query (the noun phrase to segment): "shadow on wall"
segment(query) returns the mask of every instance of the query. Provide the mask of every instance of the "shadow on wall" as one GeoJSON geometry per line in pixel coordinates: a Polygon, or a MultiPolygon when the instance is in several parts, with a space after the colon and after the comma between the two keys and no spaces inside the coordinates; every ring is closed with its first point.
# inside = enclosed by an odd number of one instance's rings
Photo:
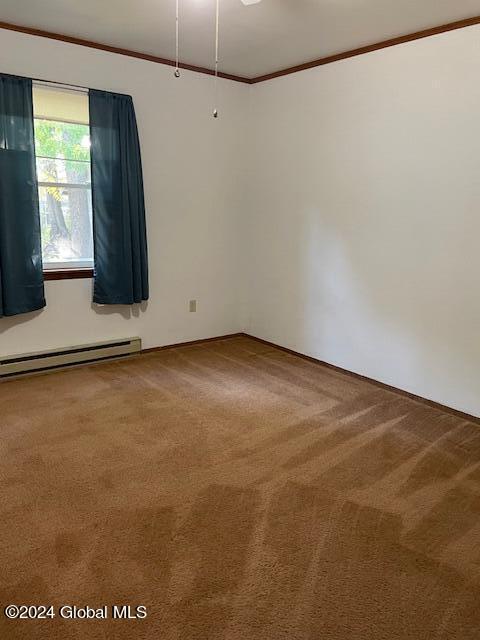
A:
{"type": "Polygon", "coordinates": [[[21,324],[27,323],[36,318],[40,316],[45,311],[45,308],[28,313],[21,314],[13,316],[6,316],[0,318],[0,335],[21,324]]]}
{"type": "Polygon", "coordinates": [[[279,214],[280,202],[271,208],[277,213],[276,224],[270,226],[268,251],[262,250],[261,255],[269,255],[257,284],[256,307],[261,309],[261,336],[348,369],[447,404],[472,412],[479,390],[478,365],[480,354],[478,341],[471,341],[480,312],[479,300],[473,296],[472,259],[475,255],[473,219],[464,217],[461,232],[456,226],[457,220],[448,212],[425,206],[422,218],[416,217],[410,203],[398,196],[389,207],[375,201],[375,195],[363,202],[350,192],[351,202],[345,194],[336,195],[336,202],[316,202],[290,203],[279,214]],[[270,300],[261,293],[266,289],[275,292],[270,300]]]}
{"type": "Polygon", "coordinates": [[[308,75],[298,74],[289,80],[290,94],[281,83],[265,84],[256,117],[256,155],[252,169],[255,200],[252,217],[254,250],[250,278],[253,299],[252,328],[256,335],[468,412],[479,413],[480,299],[477,294],[480,264],[478,254],[480,184],[477,165],[471,159],[479,156],[479,141],[471,133],[480,94],[459,101],[456,96],[465,94],[465,78],[448,67],[433,63],[422,72],[400,75],[386,71],[379,60],[321,70],[322,82],[312,82],[308,75]],[[299,94],[302,98],[301,119],[298,112],[299,94]]]}
{"type": "MultiPolygon", "coordinates": [[[[406,150],[402,148],[380,167],[374,161],[357,168],[357,180],[331,198],[326,207],[316,207],[307,214],[307,250],[303,255],[309,297],[320,291],[332,307],[326,310],[323,341],[330,354],[338,353],[344,363],[353,362],[356,369],[362,369],[374,377],[389,378],[392,384],[403,388],[420,389],[427,395],[451,403],[458,394],[474,403],[479,391],[478,364],[480,353],[478,340],[472,340],[477,334],[480,306],[474,294],[477,247],[474,240],[478,233],[475,210],[468,198],[456,198],[454,194],[445,195],[440,203],[433,198],[437,176],[444,174],[429,156],[420,139],[415,147],[416,162],[412,156],[405,164],[406,150]],[[336,340],[335,350],[328,348],[336,340]],[[428,167],[422,175],[421,167],[428,167]]],[[[315,323],[310,322],[310,331],[315,331],[315,323]]]]}
{"type": "MultiPolygon", "coordinates": [[[[146,312],[148,305],[148,300],[140,304],[130,305],[98,305],[90,302],[90,310],[94,312],[97,316],[119,316],[126,320],[134,318],[139,318],[142,313],[146,312]]],[[[0,335],[6,335],[8,332],[17,328],[21,325],[31,322],[46,314],[48,310],[48,306],[44,308],[33,312],[0,318],[0,335]]],[[[7,344],[1,348],[0,355],[6,355],[12,353],[12,350],[8,348],[8,340],[7,344]]],[[[59,323],[66,321],[63,315],[55,321],[59,323]]],[[[21,351],[17,349],[16,352],[21,351]]]]}
{"type": "Polygon", "coordinates": [[[148,309],[148,301],[144,301],[144,302],[132,305],[101,305],[91,302],[91,308],[97,315],[119,315],[125,319],[137,318],[148,309]]]}

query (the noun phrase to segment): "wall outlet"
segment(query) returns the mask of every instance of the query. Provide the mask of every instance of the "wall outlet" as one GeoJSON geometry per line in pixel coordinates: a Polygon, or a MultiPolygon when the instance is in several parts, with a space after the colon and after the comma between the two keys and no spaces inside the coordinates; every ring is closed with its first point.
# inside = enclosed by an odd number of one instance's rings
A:
{"type": "Polygon", "coordinates": [[[190,300],[189,303],[189,312],[196,312],[197,310],[197,301],[195,300],[190,300]]]}

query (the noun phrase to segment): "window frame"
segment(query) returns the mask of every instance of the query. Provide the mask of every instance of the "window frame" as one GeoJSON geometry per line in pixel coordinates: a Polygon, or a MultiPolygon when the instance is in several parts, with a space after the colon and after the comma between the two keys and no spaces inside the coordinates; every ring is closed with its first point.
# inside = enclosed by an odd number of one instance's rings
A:
{"type": "MultiPolygon", "coordinates": [[[[94,275],[94,256],[92,260],[84,261],[52,262],[43,264],[43,276],[45,281],[49,281],[71,279],[91,279],[94,275]]],[[[82,184],[61,183],[41,181],[37,179],[37,191],[42,187],[73,188],[89,188],[91,192],[91,182],[82,184]]],[[[66,119],[59,119],[51,117],[40,116],[36,117],[34,112],[34,120],[48,121],[52,122],[70,124],[85,124],[87,123],[66,119]]],[[[44,157],[35,153],[35,159],[44,157]]],[[[91,167],[91,159],[89,163],[91,167]]],[[[57,158],[50,158],[53,160],[57,158]]]]}
{"type": "Polygon", "coordinates": [[[70,279],[92,279],[94,275],[94,268],[73,268],[71,267],[67,269],[44,269],[43,274],[44,281],[50,281],[70,279]]]}

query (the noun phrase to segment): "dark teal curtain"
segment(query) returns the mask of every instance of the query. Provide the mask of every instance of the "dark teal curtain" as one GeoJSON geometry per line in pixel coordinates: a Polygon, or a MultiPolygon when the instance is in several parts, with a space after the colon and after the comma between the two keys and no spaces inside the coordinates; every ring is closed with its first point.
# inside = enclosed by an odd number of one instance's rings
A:
{"type": "Polygon", "coordinates": [[[34,311],[45,306],[41,249],[41,235],[35,157],[32,93],[32,83],[29,79],[0,74],[0,316],[9,316],[34,311]]]}
{"type": "Polygon", "coordinates": [[[93,301],[102,304],[134,304],[148,299],[148,266],[143,182],[140,149],[133,101],[131,97],[102,91],[89,90],[91,150],[92,188],[95,267],[93,301]]]}

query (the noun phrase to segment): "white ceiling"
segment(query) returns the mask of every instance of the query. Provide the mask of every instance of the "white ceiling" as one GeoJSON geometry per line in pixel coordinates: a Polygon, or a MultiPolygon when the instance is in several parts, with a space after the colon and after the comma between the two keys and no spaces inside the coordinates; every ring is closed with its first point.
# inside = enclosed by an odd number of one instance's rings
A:
{"type": "MultiPolygon", "coordinates": [[[[480,15],[480,0],[263,0],[258,4],[244,6],[240,0],[221,0],[220,66],[222,71],[242,76],[253,77],[382,40],[453,21],[480,15]]],[[[51,31],[168,58],[174,58],[174,26],[175,0],[0,0],[0,21],[51,31]]],[[[209,68],[213,66],[214,42],[214,14],[215,0],[180,0],[181,15],[180,26],[182,61],[209,68]]]]}

